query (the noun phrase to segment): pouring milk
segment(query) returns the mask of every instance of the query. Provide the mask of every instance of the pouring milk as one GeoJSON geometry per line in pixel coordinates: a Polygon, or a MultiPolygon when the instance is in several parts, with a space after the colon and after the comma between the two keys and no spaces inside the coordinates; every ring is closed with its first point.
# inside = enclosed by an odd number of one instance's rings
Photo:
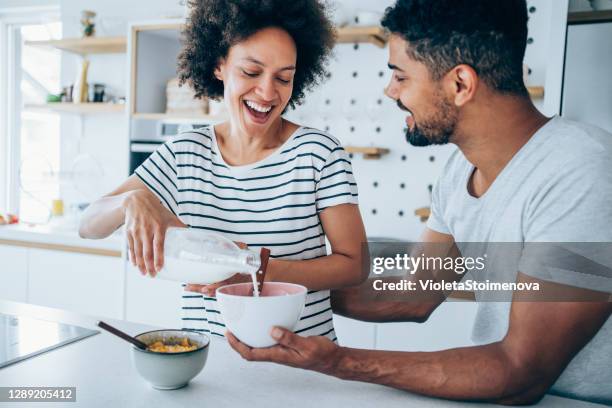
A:
{"type": "Polygon", "coordinates": [[[249,274],[252,278],[255,296],[259,295],[256,275],[260,268],[261,262],[259,254],[248,249],[242,249],[232,241],[219,235],[195,229],[170,227],[166,233],[164,247],[164,265],[157,277],[163,279],[196,284],[210,284],[222,281],[237,273],[249,274]]]}

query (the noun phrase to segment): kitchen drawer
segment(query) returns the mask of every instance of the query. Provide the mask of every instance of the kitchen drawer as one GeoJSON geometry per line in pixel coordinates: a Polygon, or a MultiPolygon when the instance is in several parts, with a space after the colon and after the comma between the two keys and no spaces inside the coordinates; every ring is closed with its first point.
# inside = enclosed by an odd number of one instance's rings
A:
{"type": "Polygon", "coordinates": [[[69,310],[101,317],[121,318],[123,305],[123,262],[120,258],[60,251],[29,248],[29,303],[69,310]]]}
{"type": "Polygon", "coordinates": [[[472,329],[477,309],[477,303],[469,301],[451,301],[442,303],[425,323],[390,323],[378,324],[376,348],[382,350],[413,351],[433,351],[457,347],[472,345],[471,336],[472,329]]]}
{"type": "Polygon", "coordinates": [[[0,245],[0,299],[7,300],[25,302],[27,301],[27,295],[28,249],[21,247],[5,245],[0,245]]]}
{"type": "Polygon", "coordinates": [[[164,328],[181,328],[181,303],[183,291],[181,284],[177,282],[153,278],[141,275],[138,269],[134,267],[128,261],[126,269],[126,320],[141,323],[148,324],[164,328]]]}

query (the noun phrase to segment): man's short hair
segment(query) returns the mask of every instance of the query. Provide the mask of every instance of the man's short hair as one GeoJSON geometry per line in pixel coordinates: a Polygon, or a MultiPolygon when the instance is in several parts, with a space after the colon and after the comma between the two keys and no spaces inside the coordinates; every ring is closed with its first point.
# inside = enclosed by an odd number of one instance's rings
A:
{"type": "Polygon", "coordinates": [[[399,0],[391,7],[387,8],[381,24],[392,33],[399,35],[409,43],[407,51],[408,55],[427,66],[434,80],[439,80],[454,67],[461,64],[466,64],[472,67],[484,83],[498,92],[526,96],[527,92],[523,81],[522,68],[527,40],[527,7],[526,0],[399,0]]]}

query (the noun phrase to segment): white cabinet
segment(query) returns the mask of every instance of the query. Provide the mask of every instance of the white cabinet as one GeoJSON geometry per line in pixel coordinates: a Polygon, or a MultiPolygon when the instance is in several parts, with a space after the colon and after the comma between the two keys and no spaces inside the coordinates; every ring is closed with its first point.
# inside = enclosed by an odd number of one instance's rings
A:
{"type": "Polygon", "coordinates": [[[345,347],[365,349],[375,349],[376,328],[376,324],[352,319],[338,315],[334,315],[334,326],[338,342],[341,346],[345,347]]]}
{"type": "Polygon", "coordinates": [[[177,282],[153,278],[149,276],[142,276],[137,268],[128,263],[126,270],[126,314],[125,319],[129,321],[147,324],[169,329],[176,328],[181,328],[181,311],[182,295],[187,293],[183,291],[181,284],[177,282]]]}
{"type": "Polygon", "coordinates": [[[377,335],[376,348],[382,350],[413,351],[433,351],[471,345],[471,333],[477,309],[477,303],[468,301],[449,301],[441,304],[425,323],[391,323],[377,324],[377,335]]]}
{"type": "Polygon", "coordinates": [[[27,252],[27,248],[5,245],[0,245],[0,299],[23,302],[27,302],[27,269],[28,265],[27,252]]]}
{"type": "Polygon", "coordinates": [[[477,307],[477,302],[459,301],[452,301],[441,304],[425,323],[370,323],[334,315],[334,324],[339,344],[346,347],[384,350],[409,351],[433,351],[471,345],[471,334],[477,307]]]}
{"type": "Polygon", "coordinates": [[[29,303],[70,310],[101,317],[121,318],[123,306],[123,263],[122,258],[42,249],[29,248],[29,303]]]}

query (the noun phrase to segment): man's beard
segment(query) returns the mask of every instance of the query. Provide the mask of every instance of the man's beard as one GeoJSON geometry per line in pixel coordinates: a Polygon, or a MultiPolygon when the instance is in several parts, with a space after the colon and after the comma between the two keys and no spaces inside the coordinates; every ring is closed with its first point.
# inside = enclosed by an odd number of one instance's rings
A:
{"type": "MultiPolygon", "coordinates": [[[[457,119],[457,114],[452,105],[441,97],[435,104],[435,113],[429,118],[420,120],[420,124],[414,123],[412,130],[410,127],[406,128],[406,138],[407,142],[414,146],[418,146],[441,145],[448,144],[455,131],[457,119]]],[[[413,113],[408,109],[398,99],[397,103],[401,110],[413,113]]]]}

